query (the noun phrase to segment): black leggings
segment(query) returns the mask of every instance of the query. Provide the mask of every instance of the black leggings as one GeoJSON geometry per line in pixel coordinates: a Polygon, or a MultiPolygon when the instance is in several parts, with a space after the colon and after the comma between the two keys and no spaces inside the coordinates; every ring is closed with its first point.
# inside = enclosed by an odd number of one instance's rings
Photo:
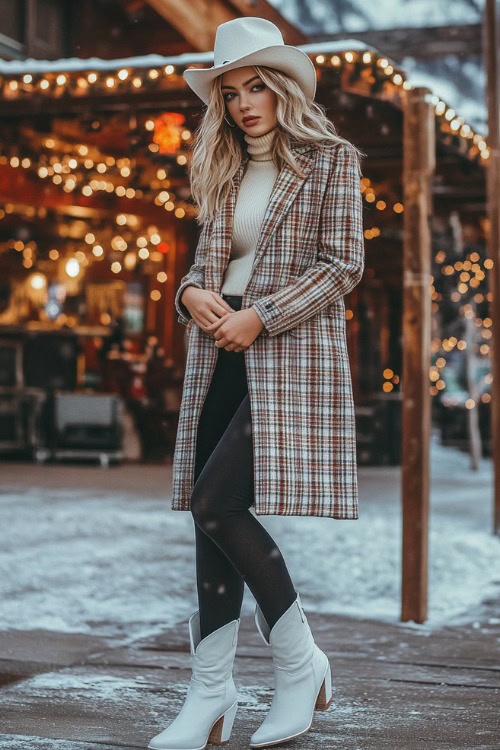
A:
{"type": "MultiPolygon", "coordinates": [[[[228,351],[221,347],[218,351],[216,365],[200,416],[196,444],[195,482],[191,497],[191,511],[195,522],[197,590],[199,603],[201,639],[230,621],[240,617],[245,581],[259,605],[270,628],[294,601],[297,594],[282,555],[273,539],[249,509],[254,504],[254,492],[252,430],[244,351],[228,351]]],[[[222,295],[233,309],[241,309],[241,296],[222,295]]]]}

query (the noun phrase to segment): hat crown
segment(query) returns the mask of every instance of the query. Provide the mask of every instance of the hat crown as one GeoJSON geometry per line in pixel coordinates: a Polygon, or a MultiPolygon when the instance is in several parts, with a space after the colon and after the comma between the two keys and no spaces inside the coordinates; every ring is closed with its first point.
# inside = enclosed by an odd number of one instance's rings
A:
{"type": "Polygon", "coordinates": [[[214,65],[219,66],[270,46],[285,45],[280,29],[273,22],[257,17],[242,17],[220,24],[217,28],[214,46],[214,65]]]}

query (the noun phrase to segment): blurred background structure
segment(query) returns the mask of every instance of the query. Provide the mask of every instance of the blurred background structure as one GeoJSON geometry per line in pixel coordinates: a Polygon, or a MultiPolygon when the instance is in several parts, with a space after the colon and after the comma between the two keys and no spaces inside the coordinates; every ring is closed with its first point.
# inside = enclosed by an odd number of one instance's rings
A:
{"type": "MultiPolygon", "coordinates": [[[[0,311],[2,412],[0,450],[25,449],[45,457],[44,449],[118,449],[111,398],[104,399],[110,420],[103,431],[57,419],[58,392],[119,394],[133,416],[144,459],[171,455],[182,379],[184,329],[176,324],[172,301],[176,285],[190,263],[197,232],[188,179],[189,146],[200,112],[199,103],[183,83],[182,70],[192,65],[211,64],[209,53],[217,24],[251,9],[246,2],[211,2],[210,12],[196,13],[195,2],[183,7],[167,0],[88,0],[79,4],[44,0],[10,2],[0,7],[2,119],[0,131],[0,311]]],[[[487,284],[485,163],[488,156],[479,6],[465,1],[451,4],[457,23],[450,26],[450,7],[428,2],[398,4],[412,27],[376,29],[376,18],[402,22],[399,14],[373,12],[359,1],[336,4],[325,2],[259,3],[259,13],[280,25],[286,42],[308,50],[318,71],[318,100],[326,107],[339,131],[366,151],[364,189],[367,265],[364,280],[348,299],[348,323],[359,430],[359,462],[399,464],[401,419],[403,224],[403,138],[402,95],[414,83],[438,86],[433,96],[437,142],[437,163],[433,183],[432,271],[433,365],[428,377],[436,421],[447,443],[467,447],[470,439],[467,423],[472,389],[464,352],[469,335],[483,451],[490,453],[489,409],[491,376],[488,360],[491,330],[487,284]],[[475,311],[470,332],[466,331],[466,309],[475,311]],[[346,27],[357,30],[356,39],[346,39],[346,27]],[[433,7],[433,28],[425,27],[433,7]],[[453,101],[439,97],[443,90],[453,101]]]]}

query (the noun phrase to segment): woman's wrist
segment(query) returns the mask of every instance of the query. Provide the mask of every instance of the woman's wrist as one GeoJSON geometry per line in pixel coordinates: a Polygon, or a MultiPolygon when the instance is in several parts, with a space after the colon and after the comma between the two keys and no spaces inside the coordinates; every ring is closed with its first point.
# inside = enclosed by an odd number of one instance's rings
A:
{"type": "Polygon", "coordinates": [[[187,290],[190,289],[196,289],[200,288],[193,284],[190,284],[186,286],[182,293],[182,294],[179,299],[180,299],[180,302],[186,306],[186,304],[184,300],[186,293],[187,290]]]}

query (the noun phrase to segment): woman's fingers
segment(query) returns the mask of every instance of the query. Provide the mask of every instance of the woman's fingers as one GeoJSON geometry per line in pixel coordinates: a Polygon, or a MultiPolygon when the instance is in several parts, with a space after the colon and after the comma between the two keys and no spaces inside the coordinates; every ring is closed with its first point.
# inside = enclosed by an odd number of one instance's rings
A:
{"type": "Polygon", "coordinates": [[[219,317],[218,317],[212,313],[209,313],[213,315],[213,319],[208,325],[209,330],[207,331],[213,335],[220,327],[229,317],[229,313],[225,312],[219,317]]]}
{"type": "Polygon", "coordinates": [[[219,294],[215,292],[211,292],[212,295],[215,300],[219,305],[223,307],[225,312],[235,312],[227,302],[227,301],[222,298],[219,294]]]}
{"type": "MultiPolygon", "coordinates": [[[[207,327],[219,321],[223,318],[227,319],[228,312],[237,312],[233,310],[229,311],[224,308],[215,301],[208,309],[209,310],[204,311],[205,317],[199,319],[204,321],[204,326],[207,327]]],[[[209,332],[213,333],[219,327],[217,326],[209,332]]]]}

